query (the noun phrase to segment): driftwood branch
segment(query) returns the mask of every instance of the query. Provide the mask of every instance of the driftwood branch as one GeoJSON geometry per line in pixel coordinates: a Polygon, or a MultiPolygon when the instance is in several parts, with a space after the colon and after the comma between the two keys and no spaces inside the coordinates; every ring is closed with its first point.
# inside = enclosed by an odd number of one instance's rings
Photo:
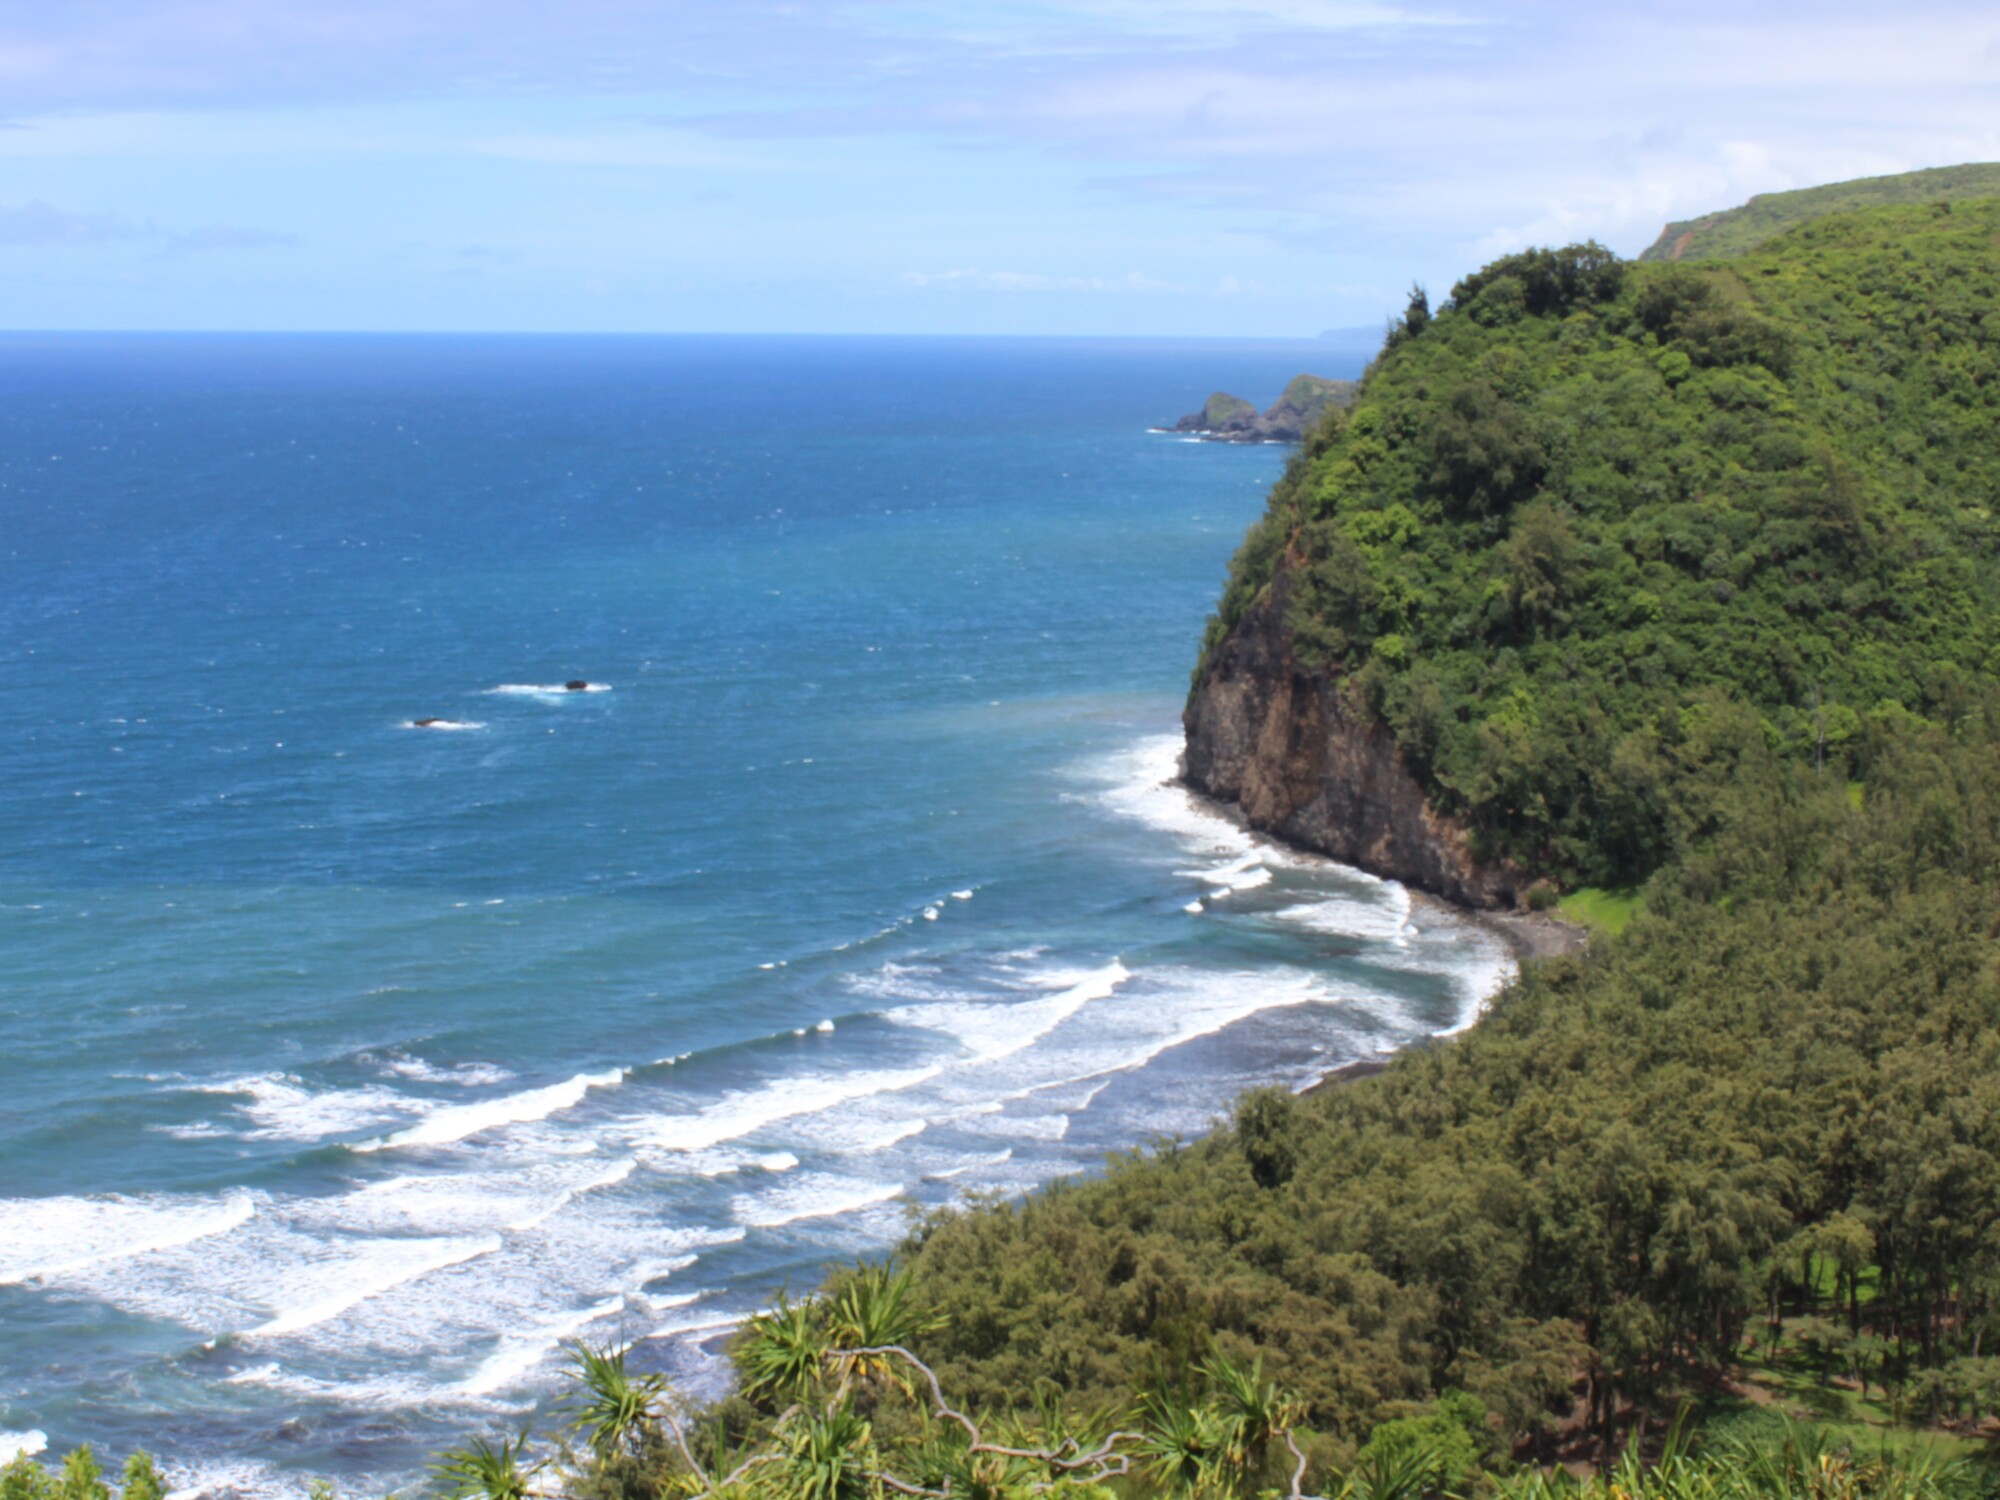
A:
{"type": "MultiPolygon", "coordinates": [[[[1143,1434],[1122,1430],[1111,1433],[1096,1447],[1083,1453],[1074,1439],[1068,1439],[1053,1448],[1019,1448],[985,1441],[976,1422],[950,1405],[945,1398],[939,1378],[931,1367],[902,1345],[887,1345],[829,1351],[828,1359],[846,1361],[864,1357],[895,1357],[922,1375],[929,1388],[934,1416],[956,1425],[966,1433],[970,1452],[1043,1463],[1067,1475],[1090,1469],[1101,1471],[1089,1476],[1092,1481],[1129,1474],[1130,1455],[1116,1451],[1121,1443],[1141,1441],[1143,1434]]],[[[1036,1492],[1045,1491],[1048,1484],[1032,1486],[1036,1492]]]]}
{"type": "MultiPolygon", "coordinates": [[[[967,1453],[1041,1464],[1050,1471],[1050,1477],[1026,1487],[1029,1494],[1043,1495],[1074,1479],[1093,1484],[1132,1475],[1132,1446],[1144,1442],[1144,1433],[1125,1429],[1115,1430],[1086,1451],[1074,1437],[1048,1447],[1018,1447],[987,1441],[973,1418],[949,1404],[935,1370],[903,1345],[884,1345],[827,1351],[826,1361],[845,1365],[850,1378],[854,1362],[863,1358],[894,1359],[920,1375],[928,1389],[930,1410],[935,1417],[958,1427],[967,1437],[967,1453]]],[[[658,1412],[703,1497],[723,1496],[759,1466],[783,1460],[782,1452],[754,1453],[724,1478],[717,1479],[696,1459],[682,1424],[670,1410],[658,1412]]],[[[948,1480],[942,1488],[930,1488],[883,1471],[868,1476],[888,1491],[917,1500],[952,1500],[953,1490],[948,1480]]],[[[1277,1430],[1296,1463],[1285,1500],[1325,1500],[1303,1492],[1308,1460],[1290,1427],[1277,1430]]],[[[796,1403],[779,1416],[775,1428],[780,1432],[801,1409],[796,1403]]]]}
{"type": "Polygon", "coordinates": [[[1287,1500],[1325,1500],[1325,1497],[1308,1496],[1303,1493],[1304,1480],[1308,1465],[1308,1459],[1297,1443],[1295,1432],[1288,1428],[1283,1430],[1284,1441],[1290,1453],[1296,1461],[1287,1500]]]}

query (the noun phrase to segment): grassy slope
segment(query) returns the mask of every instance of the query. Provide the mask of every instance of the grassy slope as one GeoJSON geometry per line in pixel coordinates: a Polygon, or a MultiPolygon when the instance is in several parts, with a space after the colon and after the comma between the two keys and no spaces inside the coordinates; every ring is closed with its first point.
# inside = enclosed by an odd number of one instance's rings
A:
{"type": "Polygon", "coordinates": [[[1741,255],[1807,220],[1866,207],[2000,196],[2000,163],[1953,166],[1851,181],[1789,192],[1758,195],[1740,207],[1668,225],[1658,240],[1639,257],[1643,261],[1702,260],[1741,255]]]}

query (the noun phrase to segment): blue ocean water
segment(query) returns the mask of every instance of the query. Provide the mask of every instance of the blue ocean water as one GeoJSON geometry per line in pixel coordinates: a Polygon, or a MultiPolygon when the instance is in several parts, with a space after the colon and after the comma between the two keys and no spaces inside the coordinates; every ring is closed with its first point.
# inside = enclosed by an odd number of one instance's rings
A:
{"type": "Polygon", "coordinates": [[[565,1339],[642,1339],[642,1358],[699,1387],[716,1379],[716,1335],[824,1262],[893,1244],[907,1208],[1091,1169],[1109,1150],[1204,1127],[1250,1082],[1302,1082],[1346,1060],[1461,1024],[1508,966],[1491,936],[1384,883],[1254,841],[1170,786],[1187,674],[1229,555],[1285,460],[1283,450],[1195,444],[1147,430],[1222,387],[1265,401],[1299,370],[1342,375],[1314,345],[1090,341],[6,336],[0,351],[0,1445],[150,1447],[189,1489],[281,1494],[322,1473],[361,1490],[406,1480],[444,1440],[516,1425],[548,1396],[565,1339]]]}

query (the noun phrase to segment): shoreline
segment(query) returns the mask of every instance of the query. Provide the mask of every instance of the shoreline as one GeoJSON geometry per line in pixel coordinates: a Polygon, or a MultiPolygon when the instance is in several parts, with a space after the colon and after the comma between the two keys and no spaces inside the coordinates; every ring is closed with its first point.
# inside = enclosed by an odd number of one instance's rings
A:
{"type": "MultiPolygon", "coordinates": [[[[1587,950],[1592,930],[1545,912],[1509,911],[1468,906],[1402,881],[1393,881],[1408,891],[1414,904],[1427,905],[1485,927],[1505,942],[1518,962],[1570,956],[1587,950]]],[[[1248,824],[1237,805],[1219,800],[1191,785],[1178,768],[1167,783],[1186,794],[1205,810],[1249,834],[1293,854],[1325,861],[1379,879],[1391,879],[1336,859],[1322,851],[1298,844],[1248,824]]]]}
{"type": "Polygon", "coordinates": [[[1406,886],[1415,902],[1436,907],[1486,928],[1502,939],[1512,949],[1517,963],[1570,956],[1586,951],[1591,938],[1591,929],[1545,912],[1505,911],[1467,907],[1412,886],[1406,886]]]}
{"type": "MultiPolygon", "coordinates": [[[[1496,936],[1510,951],[1517,969],[1528,963],[1577,955],[1588,950],[1592,930],[1545,912],[1503,911],[1470,907],[1400,881],[1415,906],[1426,906],[1474,924],[1496,936]]],[[[1190,785],[1178,771],[1167,783],[1184,792],[1200,807],[1252,835],[1289,852],[1349,868],[1333,857],[1249,826],[1237,805],[1220,801],[1190,785]]],[[[1388,1055],[1355,1059],[1335,1067],[1294,1092],[1301,1098],[1382,1074],[1412,1048],[1435,1040],[1441,1033],[1407,1045],[1388,1055]]],[[[1483,1001],[1479,1013],[1467,1026],[1476,1025],[1485,1008],[1483,1001]]]]}

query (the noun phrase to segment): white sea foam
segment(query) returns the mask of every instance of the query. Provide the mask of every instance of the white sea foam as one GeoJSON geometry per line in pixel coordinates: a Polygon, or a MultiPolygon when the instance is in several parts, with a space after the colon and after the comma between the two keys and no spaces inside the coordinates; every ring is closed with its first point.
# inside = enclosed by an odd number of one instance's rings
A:
{"type": "Polygon", "coordinates": [[[445,1146],[494,1128],[540,1120],[581,1103],[589,1089],[616,1087],[630,1070],[620,1067],[597,1073],[579,1073],[562,1082],[497,1098],[440,1108],[417,1124],[377,1141],[363,1143],[355,1149],[368,1151],[397,1147],[445,1146]]]}
{"type": "Polygon", "coordinates": [[[969,1172],[1004,1164],[1011,1160],[1013,1153],[1012,1148],[1004,1148],[998,1152],[947,1168],[922,1174],[927,1181],[946,1181],[955,1179],[969,1172]]]}
{"type": "Polygon", "coordinates": [[[849,1214],[897,1198],[905,1192],[904,1183],[869,1181],[826,1174],[816,1174],[766,1194],[738,1196],[732,1203],[732,1215],[738,1222],[752,1228],[774,1228],[804,1220],[849,1214]]]}
{"type": "Polygon", "coordinates": [[[94,1267],[228,1233],[251,1219],[258,1211],[259,1196],[245,1190],[216,1197],[195,1198],[164,1194],[129,1197],[60,1197],[0,1200],[0,1285],[68,1276],[94,1267]]]}
{"type": "Polygon", "coordinates": [[[525,696],[562,698],[581,693],[594,693],[610,691],[612,687],[608,683],[587,682],[582,688],[570,688],[566,683],[544,684],[527,684],[505,683],[486,690],[490,694],[510,696],[525,696]]]}
{"type": "Polygon", "coordinates": [[[1132,974],[1115,959],[1103,968],[1085,972],[1065,971],[1041,977],[1041,986],[1058,988],[1058,993],[1043,999],[936,1001],[901,1007],[885,1013],[884,1019],[896,1024],[946,1032],[977,1057],[990,1061],[1008,1057],[1034,1044],[1093,1001],[1109,998],[1132,974]]]}
{"type": "Polygon", "coordinates": [[[382,1086],[351,1088],[315,1088],[293,1074],[269,1073],[196,1086],[194,1091],[247,1099],[234,1107],[258,1127],[249,1133],[252,1138],[297,1141],[316,1141],[339,1135],[373,1129],[422,1113],[428,1106],[424,1101],[382,1086]]]}
{"type": "Polygon", "coordinates": [[[363,1253],[327,1266],[324,1281],[332,1284],[307,1301],[277,1310],[272,1319],[248,1331],[251,1337],[276,1337],[296,1333],[344,1314],[357,1305],[425,1275],[500,1250],[502,1242],[498,1235],[399,1241],[376,1241],[365,1246],[363,1253]]]}
{"type": "Polygon", "coordinates": [[[19,1457],[33,1457],[46,1451],[48,1442],[46,1433],[37,1428],[20,1431],[0,1430],[0,1465],[4,1465],[19,1457]]]}
{"type": "Polygon", "coordinates": [[[1399,885],[1383,883],[1378,891],[1359,890],[1353,894],[1333,895],[1283,908],[1275,914],[1277,918],[1319,933],[1406,945],[1414,932],[1410,924],[1410,902],[1407,890],[1399,885]]]}
{"type": "Polygon", "coordinates": [[[1249,890],[1268,884],[1274,876],[1266,863],[1267,851],[1253,850],[1226,863],[1201,869],[1177,872],[1187,877],[1211,882],[1226,892],[1249,890]]]}
{"type": "MultiPolygon", "coordinates": [[[[329,1381],[272,1362],[244,1368],[224,1378],[228,1385],[253,1386],[278,1392],[288,1397],[343,1406],[403,1412],[445,1404],[468,1406],[491,1405],[466,1399],[449,1387],[441,1388],[420,1376],[363,1378],[349,1376],[329,1381]]],[[[191,1490],[174,1493],[196,1493],[191,1490]]]]}
{"type": "Polygon", "coordinates": [[[515,1076],[510,1070],[494,1064],[471,1061],[444,1068],[416,1056],[398,1055],[381,1060],[380,1066],[383,1072],[414,1081],[433,1083],[447,1083],[466,1087],[491,1086],[508,1081],[515,1076]]]}
{"type": "Polygon", "coordinates": [[[371,1183],[331,1203],[330,1213],[340,1228],[375,1233],[420,1233],[445,1224],[459,1230],[520,1231],[535,1228],[585,1194],[622,1184],[636,1170],[636,1159],[627,1157],[607,1162],[572,1158],[489,1172],[416,1174],[371,1183]]]}
{"type": "Polygon", "coordinates": [[[650,1339],[676,1338],[698,1333],[709,1334],[738,1327],[748,1315],[740,1313],[718,1313],[714,1314],[698,1314],[665,1320],[645,1336],[650,1339]]]}
{"type": "Polygon", "coordinates": [[[814,1114],[860,1100],[907,1089],[936,1077],[942,1069],[935,1067],[775,1079],[759,1089],[731,1093],[695,1113],[637,1122],[636,1142],[676,1152],[697,1152],[753,1133],[780,1122],[814,1114]]]}
{"type": "Polygon", "coordinates": [[[520,1385],[562,1343],[577,1336],[586,1326],[624,1310],[625,1298],[613,1297],[542,1325],[532,1335],[504,1337],[497,1348],[458,1387],[465,1395],[484,1396],[520,1385]]]}
{"type": "Polygon", "coordinates": [[[162,1475],[171,1487],[165,1500],[298,1500],[308,1492],[295,1475],[289,1475],[266,1461],[243,1459],[209,1459],[190,1466],[170,1461],[162,1465],[162,1475]]]}
{"type": "Polygon", "coordinates": [[[485,729],[486,725],[478,721],[463,721],[440,718],[428,718],[426,719],[406,721],[402,727],[413,729],[435,731],[473,731],[485,729]]]}
{"type": "Polygon", "coordinates": [[[999,1135],[1018,1139],[1054,1142],[1064,1140],[1070,1126],[1070,1118],[1067,1114],[1017,1115],[1002,1111],[985,1122],[985,1129],[999,1135]]]}
{"type": "Polygon", "coordinates": [[[1115,784],[1096,798],[1101,804],[1117,814],[1176,835],[1191,852],[1238,858],[1258,848],[1263,841],[1201,804],[1188,790],[1177,783],[1182,743],[1180,736],[1169,734],[1149,737],[1104,763],[1103,771],[1115,784]]]}
{"type": "Polygon", "coordinates": [[[603,1172],[586,1181],[565,1189],[547,1206],[524,1217],[510,1221],[506,1228],[518,1231],[537,1227],[583,1194],[620,1184],[629,1178],[637,1165],[636,1158],[626,1158],[613,1163],[603,1172]]]}
{"type": "Polygon", "coordinates": [[[837,1116],[814,1121],[810,1142],[815,1150],[837,1152],[843,1155],[860,1155],[881,1151],[922,1134],[933,1123],[928,1117],[902,1118],[885,1120],[866,1114],[850,1117],[837,1116]]]}

